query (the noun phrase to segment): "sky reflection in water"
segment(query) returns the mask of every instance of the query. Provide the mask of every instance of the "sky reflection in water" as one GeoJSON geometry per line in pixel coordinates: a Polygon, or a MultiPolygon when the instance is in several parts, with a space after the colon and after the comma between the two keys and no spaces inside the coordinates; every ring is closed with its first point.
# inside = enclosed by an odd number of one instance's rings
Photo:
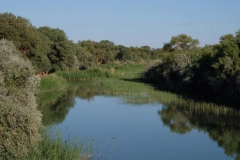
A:
{"type": "Polygon", "coordinates": [[[162,104],[147,104],[136,106],[129,104],[123,103],[121,99],[116,97],[95,96],[93,99],[89,100],[77,98],[75,100],[75,106],[71,108],[65,120],[56,127],[64,132],[64,137],[71,136],[79,137],[81,139],[85,138],[94,139],[95,143],[95,159],[130,160],[144,160],[148,159],[155,160],[159,159],[170,160],[180,159],[185,160],[189,159],[200,160],[214,159],[219,160],[232,159],[234,158],[224,154],[224,149],[218,146],[217,142],[210,139],[207,133],[193,129],[189,132],[185,134],[179,134],[171,132],[168,126],[167,126],[161,121],[161,117],[157,112],[162,109],[162,104]]]}

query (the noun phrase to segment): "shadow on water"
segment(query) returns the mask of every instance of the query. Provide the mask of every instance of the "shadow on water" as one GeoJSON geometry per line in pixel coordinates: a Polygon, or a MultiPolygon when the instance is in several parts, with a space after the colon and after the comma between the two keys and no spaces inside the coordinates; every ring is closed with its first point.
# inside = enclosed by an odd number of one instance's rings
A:
{"type": "Polygon", "coordinates": [[[220,106],[226,106],[230,108],[237,109],[239,108],[239,101],[236,102],[230,101],[224,97],[222,98],[216,97],[214,93],[205,91],[208,89],[197,90],[199,89],[192,89],[186,88],[186,90],[172,89],[171,90],[172,86],[169,86],[169,84],[165,82],[161,83],[153,83],[147,82],[142,78],[142,73],[140,73],[138,77],[139,78],[125,78],[121,79],[121,80],[129,82],[134,82],[141,83],[152,86],[155,91],[160,91],[167,92],[171,93],[176,94],[181,98],[183,99],[190,100],[201,103],[213,103],[220,106]]]}
{"type": "Polygon", "coordinates": [[[173,106],[168,107],[163,107],[163,109],[158,111],[158,113],[164,125],[169,127],[171,132],[179,134],[185,134],[189,132],[193,129],[196,129],[201,132],[208,133],[208,136],[213,140],[217,142],[218,146],[224,149],[226,155],[233,157],[236,159],[240,159],[240,136],[239,138],[240,130],[240,116],[234,115],[218,115],[212,114],[207,116],[203,114],[194,113],[189,110],[173,106]]]}

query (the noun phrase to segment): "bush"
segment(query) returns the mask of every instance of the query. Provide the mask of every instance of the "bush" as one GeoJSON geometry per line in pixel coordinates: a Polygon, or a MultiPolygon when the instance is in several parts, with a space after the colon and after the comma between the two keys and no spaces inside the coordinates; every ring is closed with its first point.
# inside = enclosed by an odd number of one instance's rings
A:
{"type": "Polygon", "coordinates": [[[40,79],[38,76],[34,76],[34,71],[32,66],[30,62],[22,57],[20,53],[16,50],[14,44],[6,40],[0,40],[0,152],[0,159],[16,159],[16,157],[22,157],[28,154],[29,149],[35,146],[40,139],[39,129],[41,125],[41,114],[36,108],[37,106],[35,94],[40,79]]]}

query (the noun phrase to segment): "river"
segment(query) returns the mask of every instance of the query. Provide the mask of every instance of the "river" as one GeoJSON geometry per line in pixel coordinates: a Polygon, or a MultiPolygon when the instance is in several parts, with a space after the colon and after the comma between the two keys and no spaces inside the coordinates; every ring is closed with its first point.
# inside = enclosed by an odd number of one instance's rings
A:
{"type": "Polygon", "coordinates": [[[125,98],[121,96],[108,96],[98,93],[86,95],[73,94],[73,92],[69,95],[70,90],[55,103],[51,105],[50,110],[44,112],[43,121],[47,125],[61,131],[65,140],[69,137],[75,137],[82,140],[88,139],[92,145],[91,154],[93,159],[100,160],[159,160],[157,159],[168,160],[230,160],[239,158],[238,154],[240,151],[240,131],[238,123],[240,119],[239,116],[229,115],[214,115],[194,114],[185,109],[168,106],[158,103],[130,103],[126,102],[125,98]]]}

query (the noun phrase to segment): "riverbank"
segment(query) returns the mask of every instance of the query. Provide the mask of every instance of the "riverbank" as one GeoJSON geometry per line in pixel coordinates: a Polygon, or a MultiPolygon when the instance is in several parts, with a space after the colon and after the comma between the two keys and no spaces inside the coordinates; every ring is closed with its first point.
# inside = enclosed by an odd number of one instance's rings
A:
{"type": "MultiPolygon", "coordinates": [[[[68,113],[69,109],[73,106],[75,96],[91,99],[96,95],[117,96],[122,97],[124,103],[129,103],[133,105],[152,103],[160,103],[167,107],[178,108],[194,115],[212,115],[216,116],[227,115],[239,116],[239,112],[226,106],[221,106],[211,103],[196,101],[182,97],[179,95],[164,91],[155,90],[151,85],[143,83],[141,80],[141,76],[147,67],[144,65],[133,65],[104,65],[98,68],[93,68],[89,70],[66,72],[59,72],[54,75],[50,75],[42,78],[42,80],[40,87],[40,96],[39,105],[40,109],[43,114],[43,124],[48,125],[57,124],[63,121],[68,113]],[[50,106],[57,106],[59,108],[54,109],[50,106]],[[105,73],[111,73],[111,76],[105,73]],[[59,88],[65,88],[60,91],[59,88]]],[[[55,152],[55,148],[49,148],[49,151],[53,149],[52,156],[54,156],[58,151],[60,156],[64,150],[61,149],[55,152]]],[[[75,155],[81,155],[82,153],[80,149],[71,150],[67,153],[72,155],[72,151],[79,153],[75,155]]],[[[52,143],[59,144],[59,139],[56,139],[56,141],[52,141],[52,143]]],[[[42,153],[47,149],[43,148],[42,147],[42,153]]],[[[48,143],[48,139],[47,141],[42,143],[48,143]]],[[[74,143],[72,143],[73,147],[74,143]]]]}
{"type": "Polygon", "coordinates": [[[167,106],[174,106],[183,108],[191,110],[192,112],[208,114],[239,114],[239,112],[227,106],[215,104],[214,102],[197,101],[193,99],[182,96],[178,94],[175,94],[165,90],[157,90],[150,84],[145,83],[142,79],[142,75],[147,69],[146,65],[136,64],[113,64],[109,65],[104,65],[86,70],[80,71],[81,70],[69,72],[63,71],[55,73],[57,76],[61,77],[67,80],[69,84],[76,84],[76,85],[88,82],[86,87],[88,86],[95,85],[95,89],[98,94],[101,94],[117,96],[123,96],[126,102],[135,104],[144,103],[161,103],[167,106]]]}

